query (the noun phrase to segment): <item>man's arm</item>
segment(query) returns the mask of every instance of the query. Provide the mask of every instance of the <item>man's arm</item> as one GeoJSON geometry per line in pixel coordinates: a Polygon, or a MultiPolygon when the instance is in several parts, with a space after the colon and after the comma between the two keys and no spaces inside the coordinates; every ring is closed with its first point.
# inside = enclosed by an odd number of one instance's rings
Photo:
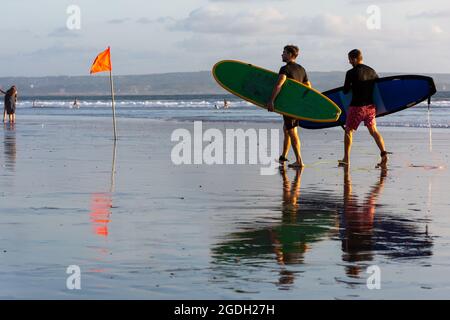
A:
{"type": "Polygon", "coordinates": [[[0,93],[4,94],[5,95],[7,93],[5,92],[1,89],[0,88],[0,93]]]}
{"type": "Polygon", "coordinates": [[[344,86],[343,92],[345,93],[343,94],[346,94],[350,92],[352,83],[350,75],[350,72],[347,72],[346,75],[344,86]]]}
{"type": "Polygon", "coordinates": [[[283,85],[285,82],[287,78],[286,75],[282,74],[280,74],[276,84],[274,87],[271,97],[271,98],[268,103],[267,106],[269,112],[273,112],[274,110],[274,103],[277,97],[281,90],[283,85]]]}

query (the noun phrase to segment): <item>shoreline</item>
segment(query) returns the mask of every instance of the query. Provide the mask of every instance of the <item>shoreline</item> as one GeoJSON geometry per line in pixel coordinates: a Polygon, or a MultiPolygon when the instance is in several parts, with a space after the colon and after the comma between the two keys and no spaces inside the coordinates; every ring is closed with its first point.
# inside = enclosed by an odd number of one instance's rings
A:
{"type": "MultiPolygon", "coordinates": [[[[117,122],[121,121],[128,122],[154,122],[180,124],[193,123],[196,121],[200,121],[209,124],[242,124],[246,125],[253,124],[259,127],[262,125],[267,124],[269,128],[279,124],[282,129],[282,120],[281,115],[279,120],[263,120],[259,121],[241,120],[238,121],[234,120],[220,120],[202,119],[198,120],[188,119],[163,119],[134,117],[122,117],[116,116],[117,122]]],[[[76,115],[19,115],[16,125],[19,124],[21,119],[34,122],[38,119],[45,120],[55,119],[53,120],[73,121],[75,119],[85,121],[112,121],[112,117],[101,115],[94,116],[76,115]]],[[[431,128],[424,126],[400,126],[377,124],[377,127],[382,128],[382,130],[391,131],[429,131],[431,128]]],[[[342,127],[336,127],[321,129],[307,129],[298,127],[300,131],[309,132],[317,132],[317,133],[330,130],[337,131],[342,131],[342,127]]],[[[431,127],[432,131],[445,132],[450,128],[450,124],[449,127],[431,127]]],[[[356,132],[366,131],[364,124],[361,124],[356,132]]]]}

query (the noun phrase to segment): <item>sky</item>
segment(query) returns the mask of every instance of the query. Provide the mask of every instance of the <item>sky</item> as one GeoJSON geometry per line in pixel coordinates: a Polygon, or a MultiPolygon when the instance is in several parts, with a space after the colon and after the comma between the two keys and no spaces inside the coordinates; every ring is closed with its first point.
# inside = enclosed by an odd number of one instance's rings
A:
{"type": "Polygon", "coordinates": [[[421,73],[450,73],[450,0],[326,0],[314,1],[292,0],[71,0],[15,0],[2,3],[2,17],[0,25],[0,32],[3,36],[0,53],[0,77],[23,76],[88,75],[90,66],[98,53],[111,46],[113,71],[117,75],[145,74],[210,70],[215,62],[225,59],[235,59],[251,63],[272,70],[278,70],[282,64],[280,55],[285,44],[296,44],[302,52],[298,61],[309,71],[343,71],[348,69],[347,52],[357,47],[363,51],[366,63],[380,72],[421,73]],[[75,5],[76,11],[68,10],[75,5]]]}

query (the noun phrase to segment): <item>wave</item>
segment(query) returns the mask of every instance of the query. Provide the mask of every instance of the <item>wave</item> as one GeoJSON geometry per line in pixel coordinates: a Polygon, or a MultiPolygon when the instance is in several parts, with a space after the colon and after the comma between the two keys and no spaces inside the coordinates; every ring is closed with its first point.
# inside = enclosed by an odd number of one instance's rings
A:
{"type": "MultiPolygon", "coordinates": [[[[166,108],[214,108],[216,107],[223,108],[223,101],[217,100],[210,101],[210,100],[177,101],[169,100],[143,100],[139,101],[121,100],[116,101],[116,106],[124,108],[142,107],[157,108],[161,107],[166,108]]],[[[34,101],[36,107],[40,107],[69,108],[73,106],[73,101],[55,100],[53,101],[34,101]]],[[[111,100],[98,100],[96,101],[80,101],[78,106],[88,108],[102,108],[111,107],[111,100]]],[[[450,108],[450,100],[440,100],[431,102],[431,108],[435,109],[450,108]]],[[[233,109],[246,108],[253,105],[251,103],[244,101],[230,101],[230,108],[233,109]]],[[[18,105],[20,107],[29,108],[33,107],[33,101],[22,100],[18,105]]],[[[428,105],[425,101],[413,107],[418,109],[428,108],[428,105]]]]}
{"type": "MultiPolygon", "coordinates": [[[[138,107],[154,107],[177,108],[213,108],[217,106],[220,108],[223,106],[223,101],[209,101],[205,100],[195,101],[181,101],[159,100],[153,101],[151,100],[135,101],[120,100],[115,102],[116,106],[129,108],[138,107]]],[[[34,106],[39,107],[69,108],[73,106],[73,102],[71,101],[37,101],[28,101],[24,100],[18,105],[22,107],[29,108],[34,106]]],[[[78,106],[83,107],[95,108],[102,107],[111,107],[111,100],[99,100],[97,101],[80,101],[78,106]]],[[[231,107],[236,108],[252,106],[251,104],[245,101],[230,102],[231,107]]]]}

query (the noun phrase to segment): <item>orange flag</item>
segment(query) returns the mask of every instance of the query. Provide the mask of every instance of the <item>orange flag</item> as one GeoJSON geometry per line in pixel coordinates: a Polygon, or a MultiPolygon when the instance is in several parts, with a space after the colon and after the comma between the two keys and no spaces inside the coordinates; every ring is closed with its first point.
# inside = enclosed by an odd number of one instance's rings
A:
{"type": "Polygon", "coordinates": [[[112,71],[111,57],[110,54],[110,47],[108,47],[105,51],[99,54],[96,58],[91,68],[90,73],[91,74],[99,72],[110,71],[112,71]]]}

